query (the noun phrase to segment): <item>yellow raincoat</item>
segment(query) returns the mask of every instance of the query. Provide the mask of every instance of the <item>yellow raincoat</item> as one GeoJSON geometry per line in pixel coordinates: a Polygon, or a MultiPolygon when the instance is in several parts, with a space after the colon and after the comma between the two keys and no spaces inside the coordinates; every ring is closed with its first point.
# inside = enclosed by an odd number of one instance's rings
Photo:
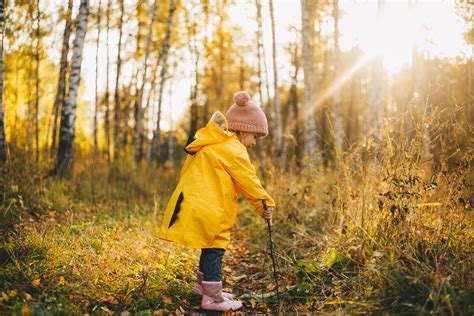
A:
{"type": "Polygon", "coordinates": [[[242,191],[248,200],[256,209],[259,214],[263,213],[263,199],[268,206],[275,206],[275,202],[262,186],[254,167],[251,163],[245,146],[240,142],[235,133],[228,131],[227,120],[222,113],[216,112],[205,127],[197,131],[194,141],[188,145],[185,149],[188,154],[181,172],[179,182],[167,205],[159,233],[161,239],[171,241],[194,248],[226,248],[230,242],[230,231],[235,221],[240,206],[235,202],[242,191]]]}

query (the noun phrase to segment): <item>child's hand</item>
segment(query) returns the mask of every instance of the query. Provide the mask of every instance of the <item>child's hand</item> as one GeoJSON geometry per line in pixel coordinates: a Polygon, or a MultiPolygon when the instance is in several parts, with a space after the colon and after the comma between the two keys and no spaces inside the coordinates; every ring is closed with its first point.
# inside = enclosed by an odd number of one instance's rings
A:
{"type": "Polygon", "coordinates": [[[262,215],[263,218],[267,221],[271,222],[272,218],[272,214],[274,210],[274,208],[273,207],[269,207],[265,209],[262,215]]]}

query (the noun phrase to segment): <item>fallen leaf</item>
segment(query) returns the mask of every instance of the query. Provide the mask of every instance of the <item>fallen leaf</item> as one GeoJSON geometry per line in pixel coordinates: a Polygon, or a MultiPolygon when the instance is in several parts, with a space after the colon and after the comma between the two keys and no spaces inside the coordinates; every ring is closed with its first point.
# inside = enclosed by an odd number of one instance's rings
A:
{"type": "Polygon", "coordinates": [[[25,300],[28,301],[32,300],[32,296],[28,293],[27,292],[23,292],[22,295],[25,300]]]}
{"type": "Polygon", "coordinates": [[[32,281],[31,284],[36,287],[40,285],[40,279],[36,279],[32,281]]]}
{"type": "Polygon", "coordinates": [[[108,314],[113,314],[113,311],[112,311],[105,306],[102,306],[99,308],[108,314]]]}
{"type": "Polygon", "coordinates": [[[374,257],[382,257],[384,254],[382,252],[378,251],[374,251],[372,255],[374,257]]]}
{"type": "Polygon", "coordinates": [[[250,304],[252,308],[255,308],[256,304],[256,301],[253,299],[249,301],[250,304]]]}
{"type": "Polygon", "coordinates": [[[60,276],[58,283],[60,285],[64,285],[65,283],[65,278],[62,276],[60,276]]]}
{"type": "Polygon", "coordinates": [[[172,304],[172,298],[168,296],[163,296],[162,299],[164,303],[168,304],[172,304]]]}
{"type": "Polygon", "coordinates": [[[26,316],[30,314],[30,311],[28,305],[23,305],[21,308],[21,314],[24,316],[26,316]]]}
{"type": "Polygon", "coordinates": [[[231,279],[236,282],[247,277],[247,275],[243,274],[245,275],[235,276],[230,276],[231,279]]]}

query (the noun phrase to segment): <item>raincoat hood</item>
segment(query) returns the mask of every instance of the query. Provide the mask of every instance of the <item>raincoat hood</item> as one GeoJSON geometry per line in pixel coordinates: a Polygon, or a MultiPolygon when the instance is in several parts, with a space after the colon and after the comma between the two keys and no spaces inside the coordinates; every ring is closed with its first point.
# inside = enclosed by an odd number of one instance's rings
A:
{"type": "Polygon", "coordinates": [[[236,134],[228,130],[228,123],[226,117],[220,111],[216,111],[213,115],[208,123],[205,128],[203,128],[197,131],[194,137],[194,141],[192,141],[189,145],[185,147],[186,152],[192,154],[196,153],[206,146],[220,143],[225,141],[232,137],[237,138],[236,134]]]}

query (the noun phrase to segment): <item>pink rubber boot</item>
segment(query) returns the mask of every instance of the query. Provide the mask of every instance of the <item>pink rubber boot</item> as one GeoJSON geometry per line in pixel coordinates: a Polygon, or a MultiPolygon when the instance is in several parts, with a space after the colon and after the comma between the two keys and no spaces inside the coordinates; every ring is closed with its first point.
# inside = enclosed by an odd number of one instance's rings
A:
{"type": "Polygon", "coordinates": [[[222,281],[215,282],[207,281],[202,281],[203,294],[201,304],[201,308],[205,310],[223,311],[234,310],[234,311],[239,309],[242,307],[242,303],[238,301],[229,299],[223,297],[222,292],[222,281]]]}
{"type": "MultiPolygon", "coordinates": [[[[203,291],[202,284],[201,284],[203,280],[204,275],[202,272],[198,271],[196,275],[197,277],[197,282],[193,290],[194,293],[201,296],[203,295],[203,291]]],[[[222,295],[223,297],[228,299],[232,299],[235,297],[234,294],[229,293],[222,291],[222,295]]]]}

